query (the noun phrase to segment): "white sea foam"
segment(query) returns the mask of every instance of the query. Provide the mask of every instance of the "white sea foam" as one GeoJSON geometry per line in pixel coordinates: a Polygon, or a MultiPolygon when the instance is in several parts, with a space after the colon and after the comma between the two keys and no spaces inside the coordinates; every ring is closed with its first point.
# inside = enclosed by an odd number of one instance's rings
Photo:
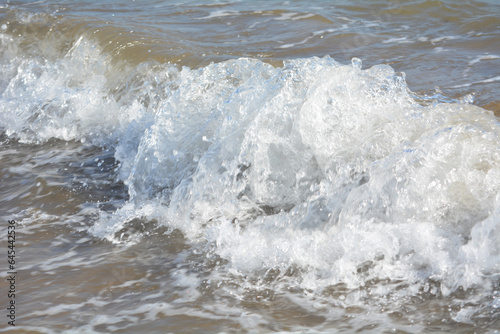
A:
{"type": "Polygon", "coordinates": [[[430,40],[431,43],[434,44],[439,43],[443,41],[452,40],[460,39],[462,37],[458,36],[442,36],[430,40]]]}
{"type": "Polygon", "coordinates": [[[500,81],[500,76],[496,76],[498,77],[494,77],[487,79],[483,80],[470,83],[469,83],[458,85],[451,86],[450,88],[459,88],[468,87],[473,85],[489,83],[494,82],[500,81]]]}
{"type": "MultiPolygon", "coordinates": [[[[490,285],[490,274],[499,268],[498,251],[487,246],[495,243],[498,237],[493,231],[499,188],[498,124],[492,115],[482,109],[468,105],[443,104],[427,107],[418,106],[408,94],[404,80],[386,65],[361,71],[360,66],[344,66],[329,59],[292,60],[283,68],[274,68],[254,60],[242,59],[212,65],[196,71],[184,69],[179,73],[176,93],[160,103],[153,125],[144,133],[135,156],[121,159],[134,159],[126,182],[130,190],[131,206],[122,217],[145,208],[153,211],[145,216],[158,218],[170,227],[179,229],[191,240],[202,240],[213,247],[209,250],[227,260],[235,272],[244,275],[274,268],[284,272],[295,265],[305,271],[294,284],[316,291],[340,283],[355,289],[374,279],[388,279],[423,284],[430,279],[441,281],[441,293],[448,294],[460,287],[469,288],[490,285]]],[[[115,231],[113,225],[124,221],[113,217],[97,222],[93,231],[115,231]]]]}
{"type": "Polygon", "coordinates": [[[106,86],[105,67],[99,65],[108,61],[94,44],[81,38],[73,46],[64,57],[55,62],[47,62],[38,58],[29,58],[19,61],[15,59],[3,65],[10,76],[4,77],[1,110],[3,117],[1,125],[8,135],[14,135],[22,141],[29,142],[54,138],[65,140],[85,140],[102,145],[107,143],[133,123],[140,115],[143,110],[137,102],[127,106],[119,106],[107,92],[111,88],[106,86]]]}
{"type": "Polygon", "coordinates": [[[217,10],[216,11],[212,11],[209,15],[197,18],[194,18],[200,20],[218,18],[232,16],[237,16],[242,14],[237,11],[225,10],[217,10]]]}
{"type": "Polygon", "coordinates": [[[293,21],[305,19],[312,17],[316,16],[315,15],[314,13],[305,13],[301,15],[301,13],[293,12],[286,12],[288,13],[283,13],[278,17],[277,17],[274,19],[279,21],[288,20],[293,20],[293,21]]]}
{"type": "Polygon", "coordinates": [[[481,62],[479,61],[490,60],[500,59],[500,56],[496,55],[481,55],[483,56],[479,56],[469,62],[468,65],[471,66],[475,64],[481,62]]]}
{"type": "Polygon", "coordinates": [[[436,53],[447,52],[451,50],[441,47],[436,47],[432,50],[436,53]]]}
{"type": "Polygon", "coordinates": [[[405,37],[392,38],[382,41],[382,43],[386,44],[395,43],[399,44],[414,43],[414,41],[410,40],[408,40],[408,37],[404,36],[405,37]]]}
{"type": "MultiPolygon", "coordinates": [[[[439,282],[439,292],[447,296],[461,287],[490,291],[498,281],[499,259],[500,162],[498,122],[490,112],[467,104],[418,105],[409,93],[403,76],[384,64],[362,70],[360,60],[346,66],[326,57],[289,60],[281,69],[253,59],[240,58],[194,69],[144,64],[131,74],[121,77],[110,69],[111,64],[96,45],[82,37],[65,56],[53,62],[32,58],[2,60],[9,76],[2,78],[2,128],[9,134],[29,143],[54,138],[83,141],[114,148],[121,165],[118,175],[129,188],[130,201],[115,213],[102,215],[89,232],[99,237],[118,240],[120,231],[132,218],[155,219],[173,229],[180,229],[191,244],[201,247],[209,257],[227,260],[227,273],[244,280],[272,270],[279,272],[283,284],[317,292],[342,283],[357,293],[343,299],[343,304],[356,303],[368,291],[359,289],[377,281],[402,282],[398,289],[388,290],[381,284],[371,288],[372,296],[415,294],[430,281],[439,282]],[[292,268],[296,274],[285,276],[292,268]]],[[[61,266],[67,259],[61,256],[41,265],[47,270],[61,266]]],[[[170,313],[172,308],[155,306],[155,311],[170,313]]],[[[190,284],[200,284],[196,276],[190,284]]],[[[187,299],[199,296],[185,294],[187,299]]]]}

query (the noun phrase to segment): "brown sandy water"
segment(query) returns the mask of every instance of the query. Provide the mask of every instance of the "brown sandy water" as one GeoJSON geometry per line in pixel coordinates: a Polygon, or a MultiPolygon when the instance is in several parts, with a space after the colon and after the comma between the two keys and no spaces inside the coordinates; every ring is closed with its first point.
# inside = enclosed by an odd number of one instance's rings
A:
{"type": "Polygon", "coordinates": [[[75,1],[10,1],[0,4],[0,215],[3,241],[2,281],[7,278],[7,223],[16,219],[16,327],[7,324],[8,286],[2,282],[0,296],[3,311],[0,331],[11,333],[217,333],[319,332],[404,333],[441,332],[466,333],[496,333],[500,327],[499,176],[500,6],[494,1],[315,1],[248,1],[234,2],[112,1],[93,2],[75,1]]]}

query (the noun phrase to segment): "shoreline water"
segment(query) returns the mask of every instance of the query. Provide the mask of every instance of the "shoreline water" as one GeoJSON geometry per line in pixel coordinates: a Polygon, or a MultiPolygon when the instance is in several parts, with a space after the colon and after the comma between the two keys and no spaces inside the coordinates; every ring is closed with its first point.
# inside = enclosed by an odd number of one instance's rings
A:
{"type": "MultiPolygon", "coordinates": [[[[500,325],[500,259],[498,223],[500,215],[499,80],[500,7],[493,2],[415,1],[385,4],[362,0],[351,2],[279,2],[124,2],[110,0],[99,4],[74,1],[11,1],[0,6],[0,181],[0,216],[6,222],[16,220],[16,330],[21,333],[186,332],[236,333],[275,332],[494,332],[500,325]]],[[[6,321],[0,324],[0,332],[11,331],[6,321]]]]}

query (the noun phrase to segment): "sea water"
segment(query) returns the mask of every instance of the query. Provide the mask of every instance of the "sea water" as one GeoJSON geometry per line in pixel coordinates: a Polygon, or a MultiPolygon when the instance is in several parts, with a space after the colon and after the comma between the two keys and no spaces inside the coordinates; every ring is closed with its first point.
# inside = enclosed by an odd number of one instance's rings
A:
{"type": "MultiPolygon", "coordinates": [[[[18,281],[16,331],[44,333],[290,332],[401,332],[496,332],[500,327],[500,134],[499,130],[500,46],[500,6],[494,1],[356,1],[68,1],[8,1],[0,4],[0,180],[0,215],[6,241],[8,220],[15,219],[18,281]]],[[[0,331],[12,331],[4,316],[0,331]]],[[[1,277],[8,278],[6,263],[1,277]]]]}

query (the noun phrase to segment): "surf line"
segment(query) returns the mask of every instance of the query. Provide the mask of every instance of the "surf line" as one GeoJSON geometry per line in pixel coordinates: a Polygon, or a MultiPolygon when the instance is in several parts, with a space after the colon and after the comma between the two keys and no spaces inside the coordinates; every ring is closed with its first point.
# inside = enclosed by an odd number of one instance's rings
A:
{"type": "Polygon", "coordinates": [[[8,276],[6,280],[9,282],[9,286],[7,296],[9,301],[7,308],[7,318],[11,320],[8,321],[8,325],[15,326],[16,316],[16,278],[17,274],[16,267],[15,237],[16,224],[15,220],[9,220],[7,228],[7,241],[8,245],[7,250],[7,255],[8,269],[7,274],[8,276]]]}

